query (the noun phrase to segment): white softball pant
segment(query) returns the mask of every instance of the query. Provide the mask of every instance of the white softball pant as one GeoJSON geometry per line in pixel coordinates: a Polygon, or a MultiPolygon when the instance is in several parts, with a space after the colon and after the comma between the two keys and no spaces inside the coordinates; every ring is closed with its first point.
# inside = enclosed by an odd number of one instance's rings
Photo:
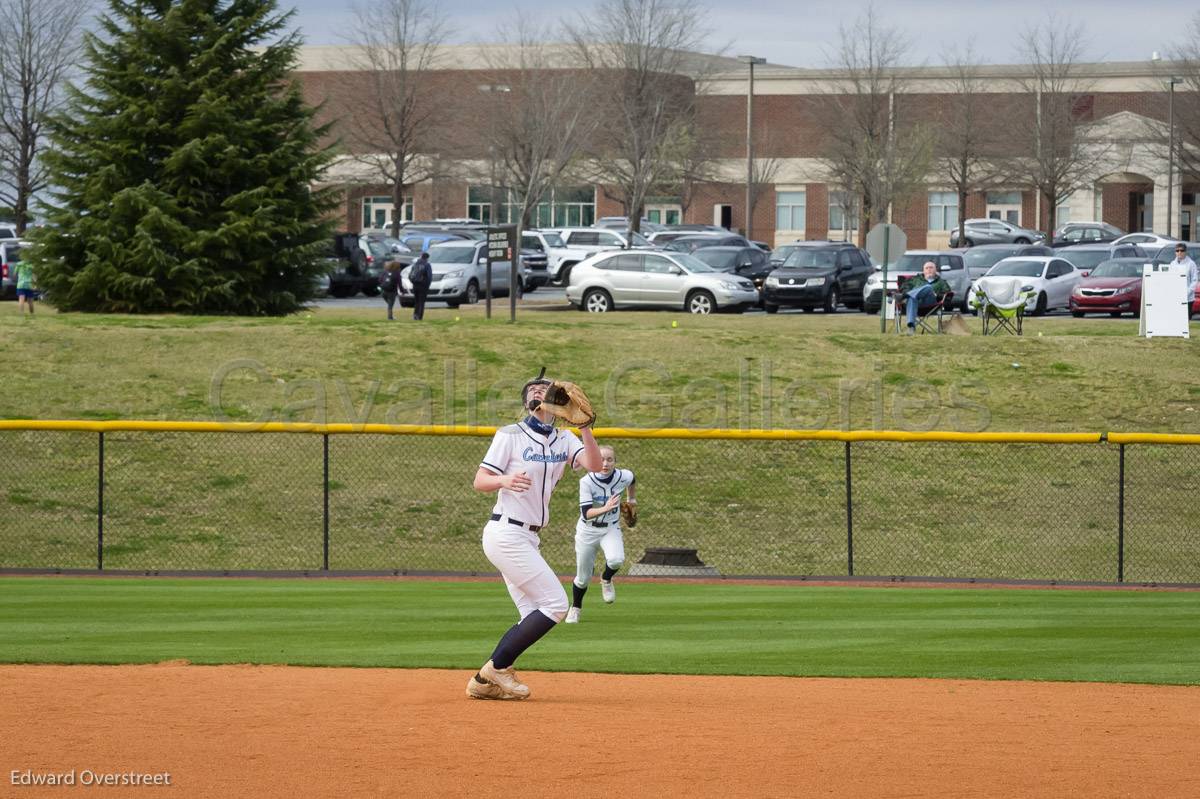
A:
{"type": "Polygon", "coordinates": [[[577,556],[577,572],[573,582],[577,587],[586,588],[593,574],[596,555],[598,550],[603,550],[606,564],[613,569],[619,568],[623,563],[625,555],[621,528],[616,525],[599,529],[584,527],[581,522],[576,528],[575,545],[577,556]]]}
{"type": "Polygon", "coordinates": [[[489,521],[483,530],[482,543],[484,552],[488,559],[501,573],[522,620],[536,609],[556,622],[564,618],[568,608],[568,600],[562,584],[539,552],[540,540],[537,534],[503,521],[489,521]]]}

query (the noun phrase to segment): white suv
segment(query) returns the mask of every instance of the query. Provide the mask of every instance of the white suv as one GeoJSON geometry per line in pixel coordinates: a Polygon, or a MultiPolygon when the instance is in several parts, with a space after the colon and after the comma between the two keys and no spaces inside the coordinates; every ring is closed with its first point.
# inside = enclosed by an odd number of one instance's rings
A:
{"type": "MultiPolygon", "coordinates": [[[[550,264],[551,279],[557,284],[565,286],[570,283],[570,273],[573,266],[586,258],[599,252],[630,248],[631,244],[626,231],[608,229],[593,227],[571,227],[563,228],[544,229],[539,232],[557,234],[562,243],[557,266],[550,264]]],[[[654,248],[652,244],[639,233],[633,232],[632,237],[632,247],[654,248]]],[[[556,248],[547,248],[548,255],[552,254],[556,248]]]]}

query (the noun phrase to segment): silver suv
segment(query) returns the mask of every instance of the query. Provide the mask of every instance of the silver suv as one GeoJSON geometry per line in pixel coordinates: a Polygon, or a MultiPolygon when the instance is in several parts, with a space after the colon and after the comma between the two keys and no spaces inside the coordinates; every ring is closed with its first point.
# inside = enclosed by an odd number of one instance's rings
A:
{"type": "Polygon", "coordinates": [[[1045,239],[1045,234],[1039,231],[1023,228],[999,219],[981,219],[965,219],[963,243],[959,243],[958,228],[954,229],[951,233],[949,242],[951,247],[965,246],[970,247],[982,244],[1004,243],[1025,244],[1039,243],[1045,239]]]}
{"type": "MultiPolygon", "coordinates": [[[[435,244],[429,248],[429,259],[432,270],[432,280],[426,300],[445,302],[449,308],[457,308],[461,304],[475,304],[486,291],[486,241],[456,240],[435,244]]],[[[493,297],[507,296],[509,292],[510,261],[492,261],[491,285],[493,297]]],[[[410,308],[414,301],[411,283],[408,278],[411,267],[405,267],[401,274],[401,306],[410,308]]],[[[522,266],[518,268],[518,293],[527,276],[522,266]]]]}

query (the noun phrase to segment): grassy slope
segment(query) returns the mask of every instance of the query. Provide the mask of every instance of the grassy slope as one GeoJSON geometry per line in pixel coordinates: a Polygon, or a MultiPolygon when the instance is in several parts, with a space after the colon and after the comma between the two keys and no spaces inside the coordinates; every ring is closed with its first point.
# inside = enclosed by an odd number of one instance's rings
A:
{"type": "MultiPolygon", "coordinates": [[[[583,625],[559,628],[521,660],[525,669],[619,672],[823,676],[880,676],[1107,681],[1198,684],[1200,606],[1194,593],[1083,591],[829,588],[810,586],[624,584],[616,604],[605,607],[594,590],[585,605],[583,625]]],[[[132,663],[184,659],[197,663],[274,663],[312,665],[475,668],[514,617],[500,582],[13,579],[0,579],[0,660],[17,663],[132,663]]]]}
{"type": "Polygon", "coordinates": [[[1115,430],[1200,432],[1200,350],[1191,341],[1138,339],[1135,321],[1030,319],[1026,337],[880,337],[877,317],[858,313],[697,318],[666,312],[627,312],[600,318],[569,311],[528,310],[517,325],[483,319],[480,307],[431,311],[425,324],[382,321],[382,311],[324,310],[280,320],[59,315],[45,312],[32,321],[18,318],[11,303],[0,305],[0,367],[6,376],[0,418],[95,418],[214,419],[213,388],[218,383],[222,410],[229,418],[328,421],[504,423],[518,412],[512,394],[541,365],[584,386],[598,400],[604,425],[1003,430],[1115,430]],[[241,363],[261,364],[261,371],[237,367],[221,382],[222,370],[241,363]]]}

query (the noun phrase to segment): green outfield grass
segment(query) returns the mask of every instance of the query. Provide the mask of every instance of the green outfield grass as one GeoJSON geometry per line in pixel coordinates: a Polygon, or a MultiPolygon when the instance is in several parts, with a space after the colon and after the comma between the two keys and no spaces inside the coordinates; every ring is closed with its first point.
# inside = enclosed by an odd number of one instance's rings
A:
{"type": "MultiPolygon", "coordinates": [[[[520,660],[521,669],[626,673],[918,677],[1200,684],[1200,594],[1192,592],[882,588],[623,582],[615,605],[602,605],[597,588],[589,593],[581,625],[559,627],[520,660]]],[[[483,582],[203,579],[0,578],[0,661],[12,663],[147,663],[182,659],[199,664],[253,663],[334,666],[474,669],[516,616],[500,580],[483,582]]]]}

